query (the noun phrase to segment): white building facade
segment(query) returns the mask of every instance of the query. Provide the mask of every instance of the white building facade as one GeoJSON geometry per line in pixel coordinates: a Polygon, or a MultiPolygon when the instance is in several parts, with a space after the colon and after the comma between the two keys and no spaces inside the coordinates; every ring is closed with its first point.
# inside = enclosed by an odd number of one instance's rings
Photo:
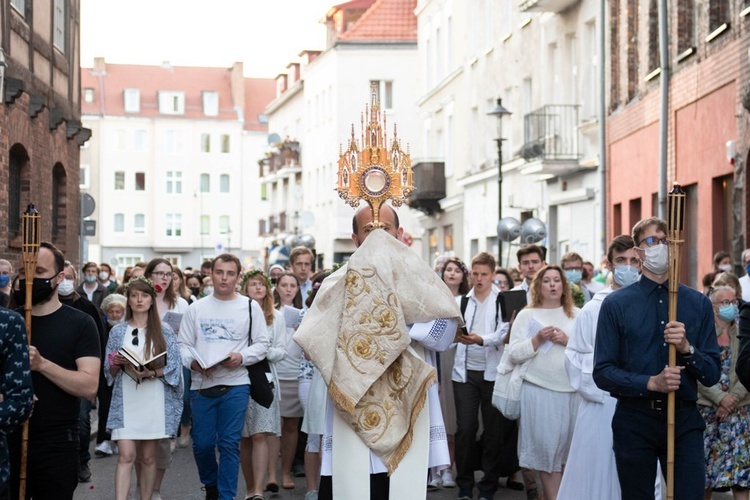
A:
{"type": "MultiPolygon", "coordinates": [[[[575,251],[598,263],[601,227],[598,161],[598,6],[591,0],[557,2],[550,0],[519,2],[508,0],[420,0],[417,7],[420,75],[418,103],[423,138],[421,154],[425,172],[444,173],[445,186],[435,186],[430,195],[412,203],[424,211],[420,221],[426,232],[425,258],[430,259],[442,254],[455,255],[467,260],[480,251],[487,251],[498,257],[497,227],[498,217],[498,179],[497,118],[486,114],[502,99],[502,105],[513,113],[503,119],[502,215],[523,221],[534,216],[547,224],[547,237],[539,243],[548,247],[548,262],[557,262],[566,251],[575,251]]],[[[515,253],[521,241],[503,242],[502,265],[516,266],[515,253]]]]}

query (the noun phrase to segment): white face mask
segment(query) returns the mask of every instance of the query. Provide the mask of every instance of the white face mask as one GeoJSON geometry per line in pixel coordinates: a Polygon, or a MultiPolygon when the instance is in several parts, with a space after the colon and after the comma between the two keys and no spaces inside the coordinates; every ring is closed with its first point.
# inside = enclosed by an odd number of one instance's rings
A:
{"type": "Polygon", "coordinates": [[[203,294],[206,296],[213,294],[214,290],[214,287],[212,286],[207,286],[203,288],[203,294]]]}
{"type": "Polygon", "coordinates": [[[105,271],[101,271],[98,276],[98,277],[100,281],[104,281],[108,279],[110,274],[105,271]]]}
{"type": "Polygon", "coordinates": [[[58,294],[63,297],[70,295],[74,292],[74,284],[73,280],[64,279],[58,286],[58,294]]]}
{"type": "Polygon", "coordinates": [[[732,270],[733,266],[730,264],[723,264],[725,265],[720,265],[719,264],[718,269],[724,272],[732,272],[732,270]]]}
{"type": "Polygon", "coordinates": [[[668,246],[664,244],[659,244],[651,247],[647,247],[644,251],[645,253],[645,259],[643,262],[643,267],[657,275],[662,275],[668,272],[669,260],[668,246]]]}

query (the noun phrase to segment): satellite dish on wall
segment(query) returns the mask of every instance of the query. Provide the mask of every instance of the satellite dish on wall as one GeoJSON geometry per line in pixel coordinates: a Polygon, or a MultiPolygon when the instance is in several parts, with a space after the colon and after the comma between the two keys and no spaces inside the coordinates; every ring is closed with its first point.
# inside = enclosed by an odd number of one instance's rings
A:
{"type": "Polygon", "coordinates": [[[536,218],[529,218],[522,225],[520,234],[522,242],[525,244],[531,244],[536,243],[544,239],[547,234],[546,226],[544,222],[536,218]]]}
{"type": "Polygon", "coordinates": [[[498,236],[502,241],[511,242],[520,236],[522,227],[518,220],[512,217],[504,217],[498,223],[497,228],[498,236]]]}
{"type": "Polygon", "coordinates": [[[279,135],[275,133],[272,133],[268,135],[267,139],[267,143],[270,145],[277,144],[275,143],[281,142],[281,139],[279,135]]]}

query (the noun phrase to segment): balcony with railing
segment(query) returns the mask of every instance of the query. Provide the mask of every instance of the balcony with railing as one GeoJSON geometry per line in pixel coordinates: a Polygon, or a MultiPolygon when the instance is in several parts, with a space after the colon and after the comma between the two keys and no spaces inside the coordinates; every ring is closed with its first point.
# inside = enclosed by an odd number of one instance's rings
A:
{"type": "Polygon", "coordinates": [[[301,167],[300,161],[301,153],[301,148],[298,141],[285,140],[285,141],[275,144],[272,150],[266,153],[266,156],[258,161],[260,178],[264,180],[273,180],[270,178],[285,177],[285,174],[295,174],[301,167]]]}
{"type": "Polygon", "coordinates": [[[579,105],[546,105],[524,116],[524,143],[520,150],[520,154],[527,162],[527,166],[522,168],[523,173],[537,173],[559,175],[578,169],[578,161],[581,157],[579,134],[578,111],[579,105]]]}
{"type": "Polygon", "coordinates": [[[421,211],[428,215],[431,215],[440,211],[439,201],[446,197],[445,161],[438,161],[426,160],[424,161],[419,161],[413,165],[413,180],[416,187],[414,191],[409,197],[406,203],[410,207],[421,211]]]}
{"type": "Polygon", "coordinates": [[[578,0],[521,0],[519,3],[519,10],[522,12],[542,12],[559,13],[571,7],[580,1],[578,0]]]}

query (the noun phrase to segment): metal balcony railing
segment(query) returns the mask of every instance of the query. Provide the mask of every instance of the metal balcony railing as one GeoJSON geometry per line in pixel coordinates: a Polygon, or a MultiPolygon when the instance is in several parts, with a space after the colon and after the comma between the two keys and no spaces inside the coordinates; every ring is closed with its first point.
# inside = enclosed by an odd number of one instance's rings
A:
{"type": "Polygon", "coordinates": [[[563,161],[578,160],[581,156],[578,135],[578,105],[546,105],[524,116],[524,144],[521,149],[520,153],[523,158],[528,161],[540,160],[545,161],[563,161]]]}

